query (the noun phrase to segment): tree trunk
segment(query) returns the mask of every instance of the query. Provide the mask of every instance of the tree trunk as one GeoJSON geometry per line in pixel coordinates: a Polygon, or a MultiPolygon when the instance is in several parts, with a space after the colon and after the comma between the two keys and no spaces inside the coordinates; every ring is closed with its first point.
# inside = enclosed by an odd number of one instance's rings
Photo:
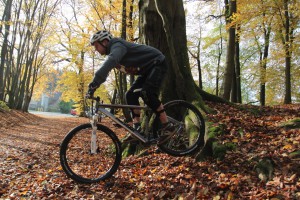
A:
{"type": "MultiPolygon", "coordinates": [[[[0,71],[0,101],[5,101],[5,85],[6,85],[4,80],[4,69],[6,61],[5,61],[8,50],[8,39],[10,27],[11,14],[12,4],[12,0],[7,0],[6,4],[5,5],[3,20],[8,23],[5,23],[4,30],[3,42],[1,50],[1,54],[0,71]]],[[[1,27],[0,34],[2,34],[2,25],[1,27]]]]}
{"type": "MultiPolygon", "coordinates": [[[[127,90],[127,75],[122,73],[120,73],[120,79],[119,77],[120,85],[120,90],[119,92],[120,96],[120,100],[122,104],[124,104],[126,103],[125,94],[127,90]]],[[[121,38],[126,39],[127,35],[127,25],[126,18],[127,20],[126,4],[126,0],[123,0],[122,11],[122,25],[121,34],[121,38]]],[[[124,116],[126,121],[131,121],[131,118],[129,109],[125,109],[124,107],[123,112],[124,116]]]]}
{"type": "Polygon", "coordinates": [[[84,117],[82,116],[86,116],[85,111],[85,104],[84,99],[85,95],[84,91],[85,86],[84,75],[84,65],[85,53],[86,52],[82,51],[80,53],[80,59],[78,63],[78,67],[79,71],[78,75],[79,77],[79,83],[78,87],[79,97],[79,105],[78,109],[79,113],[79,116],[84,117]]]}
{"type": "MultiPolygon", "coordinates": [[[[134,36],[133,21],[133,17],[134,11],[133,6],[135,2],[135,0],[131,0],[129,13],[128,18],[128,37],[131,42],[133,42],[135,40],[134,36]]],[[[134,75],[130,75],[130,86],[132,85],[135,79],[135,76],[134,75]]]]}
{"type": "MultiPolygon", "coordinates": [[[[10,23],[6,23],[5,30],[1,52],[0,81],[0,100],[6,99],[5,94],[8,94],[8,103],[11,108],[20,109],[27,111],[32,92],[30,88],[33,88],[33,71],[38,72],[33,69],[38,61],[38,51],[42,37],[48,22],[49,17],[51,17],[53,11],[58,2],[51,1],[51,7],[49,0],[42,1],[38,0],[30,2],[30,6],[21,0],[19,2],[8,0],[5,3],[5,11],[3,19],[4,20],[10,23]],[[11,22],[13,24],[11,34],[11,38],[7,35],[11,22]],[[10,16],[10,8],[13,8],[14,15],[10,16]],[[5,88],[5,93],[2,92],[5,88]]],[[[2,31],[2,25],[1,27],[1,33],[2,31]]]]}
{"type": "Polygon", "coordinates": [[[286,64],[285,71],[285,92],[284,103],[286,104],[290,104],[291,102],[291,52],[290,35],[292,32],[290,29],[290,21],[288,4],[288,0],[284,0],[285,19],[285,60],[285,66],[286,64]]]}
{"type": "Polygon", "coordinates": [[[25,31],[26,30],[21,28],[20,17],[21,10],[22,6],[21,6],[23,1],[21,0],[18,7],[14,10],[15,14],[14,19],[16,22],[13,27],[12,34],[12,39],[10,42],[10,48],[8,54],[8,61],[6,67],[6,74],[4,82],[5,82],[7,90],[8,100],[8,107],[13,108],[15,97],[14,96],[15,92],[18,88],[14,87],[11,86],[17,84],[19,74],[20,74],[19,70],[20,68],[18,64],[17,66],[19,59],[19,55],[20,49],[17,50],[17,56],[15,56],[14,54],[17,38],[17,34],[19,34],[19,38],[18,39],[20,42],[18,46],[23,46],[21,42],[22,41],[24,40],[24,35],[25,31]],[[16,58],[17,57],[17,62],[16,60],[15,62],[16,58]],[[18,31],[21,30],[23,31],[18,31]]]}
{"type": "Polygon", "coordinates": [[[220,73],[220,67],[221,59],[223,51],[223,39],[221,31],[221,27],[220,29],[220,34],[221,38],[220,45],[218,47],[218,56],[217,67],[216,82],[216,96],[219,96],[219,89],[220,73]]]}
{"type": "MultiPolygon", "coordinates": [[[[235,27],[231,26],[228,31],[227,53],[226,58],[226,64],[224,77],[223,86],[222,97],[227,100],[229,100],[231,92],[235,66],[234,58],[235,52],[235,35],[236,37],[235,31],[235,27]]],[[[225,0],[226,10],[226,20],[227,24],[231,21],[230,18],[234,14],[236,13],[236,0],[230,0],[229,5],[227,0],[225,0]]]]}
{"type": "MultiPolygon", "coordinates": [[[[116,104],[117,94],[117,88],[115,88],[113,92],[112,99],[111,100],[111,104],[116,104]]],[[[115,114],[115,108],[111,108],[110,113],[115,114]]]]}
{"type": "Polygon", "coordinates": [[[266,91],[265,87],[266,81],[266,76],[267,62],[269,49],[270,37],[271,30],[271,26],[266,27],[268,28],[264,28],[264,39],[265,37],[264,45],[264,50],[262,59],[261,64],[261,81],[260,98],[260,103],[263,107],[265,104],[265,95],[266,91]]]}
{"type": "Polygon", "coordinates": [[[236,84],[236,103],[242,103],[241,88],[241,81],[240,58],[240,45],[239,47],[240,41],[240,35],[239,33],[240,29],[240,25],[238,25],[237,28],[236,38],[235,47],[235,68],[236,80],[235,78],[236,84]]]}
{"type": "Polygon", "coordinates": [[[197,91],[197,87],[193,80],[190,68],[188,57],[185,22],[185,15],[182,0],[171,0],[167,1],[149,0],[139,0],[140,16],[140,38],[141,42],[160,49],[165,56],[169,67],[168,73],[162,91],[162,101],[165,102],[175,99],[183,99],[193,103],[206,111],[204,104],[201,97],[197,91]]]}
{"type": "Polygon", "coordinates": [[[198,75],[199,73],[198,77],[199,81],[198,79],[199,84],[199,88],[202,90],[203,89],[202,74],[201,63],[199,57],[197,59],[198,75]]]}
{"type": "Polygon", "coordinates": [[[197,47],[197,51],[195,55],[193,52],[189,51],[190,55],[195,59],[197,63],[198,75],[198,84],[200,89],[203,89],[202,75],[201,64],[200,57],[200,53],[201,37],[201,32],[200,35],[199,41],[197,47]]]}
{"type": "Polygon", "coordinates": [[[230,101],[236,103],[237,103],[237,84],[236,80],[237,78],[235,66],[234,66],[232,78],[231,88],[230,97],[230,101]]]}

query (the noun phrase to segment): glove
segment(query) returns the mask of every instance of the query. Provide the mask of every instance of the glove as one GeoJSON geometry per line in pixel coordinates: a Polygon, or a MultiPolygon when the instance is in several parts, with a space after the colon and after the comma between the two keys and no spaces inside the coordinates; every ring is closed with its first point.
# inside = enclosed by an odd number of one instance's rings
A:
{"type": "Polygon", "coordinates": [[[100,85],[98,82],[94,81],[90,83],[88,87],[90,88],[88,89],[91,89],[96,90],[100,85]]]}
{"type": "Polygon", "coordinates": [[[86,95],[86,99],[87,98],[89,99],[93,97],[95,90],[93,89],[89,89],[86,95]]]}
{"type": "Polygon", "coordinates": [[[88,91],[86,95],[86,98],[92,98],[96,89],[100,86],[100,84],[94,81],[90,83],[88,87],[89,87],[88,91]]]}

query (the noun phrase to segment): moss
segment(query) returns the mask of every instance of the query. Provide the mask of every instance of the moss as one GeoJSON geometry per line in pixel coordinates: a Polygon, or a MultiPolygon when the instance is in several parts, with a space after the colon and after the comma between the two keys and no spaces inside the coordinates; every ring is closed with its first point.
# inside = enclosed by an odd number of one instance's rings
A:
{"type": "Polygon", "coordinates": [[[237,108],[241,111],[245,111],[253,115],[254,116],[258,117],[259,116],[263,113],[262,112],[260,108],[261,107],[256,106],[252,106],[240,105],[236,105],[236,109],[237,108]]]}
{"type": "Polygon", "coordinates": [[[300,150],[296,150],[298,151],[295,151],[289,154],[289,157],[292,158],[300,158],[300,150]]]}
{"type": "Polygon", "coordinates": [[[219,160],[223,160],[225,157],[227,151],[227,147],[225,145],[221,144],[217,143],[219,142],[214,142],[212,146],[213,152],[213,157],[219,160]]]}
{"type": "Polygon", "coordinates": [[[289,129],[296,129],[300,128],[300,118],[297,118],[293,119],[287,122],[281,124],[280,127],[286,128],[289,129]]]}
{"type": "MultiPolygon", "coordinates": [[[[196,159],[196,161],[202,161],[206,159],[208,157],[212,157],[218,160],[222,160],[226,157],[225,156],[228,149],[229,151],[229,147],[223,144],[221,144],[214,138],[209,138],[206,142],[205,146],[203,148],[199,154],[197,154],[196,159]]],[[[230,148],[233,148],[232,145],[230,148]]]]}
{"type": "Polygon", "coordinates": [[[208,132],[208,138],[214,138],[218,136],[223,134],[224,131],[223,124],[216,125],[212,125],[210,122],[208,132]]]}
{"type": "Polygon", "coordinates": [[[128,144],[126,145],[122,145],[123,150],[122,153],[122,158],[125,158],[131,155],[134,155],[136,150],[136,145],[128,144]]]}
{"type": "Polygon", "coordinates": [[[186,130],[189,134],[189,139],[191,144],[194,143],[195,139],[198,138],[199,130],[199,126],[196,126],[199,124],[195,124],[194,121],[196,120],[194,115],[190,114],[191,115],[187,115],[185,118],[186,130]]]}
{"type": "Polygon", "coordinates": [[[270,158],[267,158],[267,157],[259,160],[259,161],[254,168],[255,168],[256,172],[257,172],[258,176],[261,180],[266,182],[267,181],[272,180],[274,169],[274,165],[275,165],[274,161],[270,158]]]}
{"type": "Polygon", "coordinates": [[[10,111],[10,108],[7,106],[5,102],[1,101],[0,102],[0,109],[6,111],[10,111]]]}
{"type": "Polygon", "coordinates": [[[227,150],[231,151],[235,151],[236,149],[236,144],[232,142],[227,142],[229,143],[225,143],[225,145],[227,149],[227,150]]]}
{"type": "Polygon", "coordinates": [[[202,161],[206,159],[208,157],[213,157],[219,160],[223,160],[225,157],[227,149],[228,150],[235,150],[236,146],[232,143],[224,144],[220,144],[217,139],[217,136],[224,134],[224,125],[222,124],[215,125],[211,122],[207,122],[208,132],[207,130],[206,137],[206,141],[204,146],[201,150],[196,156],[196,161],[202,161]]]}

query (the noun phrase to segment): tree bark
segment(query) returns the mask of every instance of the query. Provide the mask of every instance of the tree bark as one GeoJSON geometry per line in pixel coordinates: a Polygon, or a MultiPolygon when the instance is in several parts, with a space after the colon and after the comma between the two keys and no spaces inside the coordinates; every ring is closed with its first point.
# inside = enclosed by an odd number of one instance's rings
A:
{"type": "Polygon", "coordinates": [[[216,96],[219,96],[219,88],[220,72],[220,67],[221,59],[223,51],[223,40],[222,31],[221,24],[222,26],[222,21],[220,18],[220,26],[219,30],[220,38],[220,42],[218,46],[218,58],[217,67],[216,82],[216,96]]]}
{"type": "Polygon", "coordinates": [[[198,83],[199,87],[202,91],[203,88],[202,75],[201,63],[200,58],[200,52],[201,38],[201,34],[200,32],[200,36],[197,46],[197,52],[194,54],[193,52],[189,51],[190,55],[195,59],[197,63],[198,75],[198,83]]]}
{"type": "Polygon", "coordinates": [[[236,41],[235,44],[235,54],[234,58],[235,62],[235,70],[236,78],[235,76],[236,88],[236,103],[242,103],[241,86],[241,81],[240,58],[240,38],[239,33],[240,29],[240,25],[237,25],[236,41]]]}
{"type": "Polygon", "coordinates": [[[290,35],[292,35],[291,33],[293,32],[290,27],[290,18],[289,13],[288,0],[284,0],[285,24],[285,65],[285,92],[284,103],[286,104],[290,104],[291,102],[291,52],[290,35]]]}
{"type": "Polygon", "coordinates": [[[267,63],[269,48],[270,36],[271,30],[271,26],[269,26],[264,28],[264,49],[262,59],[260,64],[261,66],[261,77],[260,98],[260,102],[261,106],[265,106],[266,86],[266,75],[267,63]]]}
{"type": "Polygon", "coordinates": [[[207,111],[207,110],[201,97],[197,91],[197,87],[192,77],[188,57],[184,8],[182,0],[159,1],[157,0],[139,0],[140,16],[140,38],[141,42],[160,49],[165,56],[169,66],[168,72],[162,91],[162,101],[165,102],[175,99],[184,99],[207,111]]]}
{"type": "MultiPolygon", "coordinates": [[[[129,40],[133,42],[134,41],[135,41],[134,35],[133,22],[133,16],[134,10],[133,6],[135,2],[135,0],[131,0],[128,18],[128,36],[129,40]]],[[[130,75],[130,85],[132,85],[135,79],[135,76],[134,75],[130,75]]]]}
{"type": "Polygon", "coordinates": [[[12,37],[9,48],[7,48],[7,52],[9,55],[6,63],[6,67],[4,84],[0,84],[6,86],[8,97],[8,103],[11,108],[27,111],[32,94],[32,89],[34,86],[35,81],[32,81],[38,72],[38,68],[34,69],[37,65],[38,61],[39,48],[43,34],[47,25],[49,17],[51,17],[55,7],[57,6],[57,2],[51,2],[51,7],[49,4],[49,0],[42,1],[38,0],[31,2],[30,6],[27,4],[23,4],[22,1],[15,3],[12,7],[14,8],[12,37]],[[27,22],[24,24],[21,22],[23,21],[27,22]]]}
{"type": "MultiPolygon", "coordinates": [[[[119,82],[120,88],[119,87],[120,100],[123,105],[124,104],[126,103],[125,94],[127,90],[127,75],[123,73],[120,72],[120,76],[119,78],[120,84],[119,82]]],[[[121,38],[126,39],[127,37],[127,18],[126,5],[126,0],[123,0],[122,9],[122,25],[121,34],[121,38]]],[[[126,121],[131,121],[131,118],[129,109],[123,109],[123,113],[125,117],[126,121]]]]}
{"type": "MultiPolygon", "coordinates": [[[[231,92],[233,80],[235,65],[234,59],[235,51],[235,35],[236,37],[235,30],[235,26],[231,26],[228,31],[227,53],[226,56],[226,64],[224,77],[223,86],[222,97],[227,100],[229,100],[231,92]]],[[[228,25],[231,20],[230,21],[230,17],[235,13],[236,13],[236,0],[230,0],[230,3],[226,0],[225,0],[226,10],[227,15],[226,13],[226,21],[228,25]]]]}
{"type": "MultiPolygon", "coordinates": [[[[1,50],[1,54],[0,71],[0,101],[5,101],[5,87],[4,70],[5,65],[8,51],[8,39],[10,27],[11,14],[12,4],[12,0],[7,0],[4,10],[4,14],[3,18],[6,23],[5,22],[4,31],[3,42],[1,50]]],[[[2,25],[1,27],[0,34],[2,34],[2,25]]]]}

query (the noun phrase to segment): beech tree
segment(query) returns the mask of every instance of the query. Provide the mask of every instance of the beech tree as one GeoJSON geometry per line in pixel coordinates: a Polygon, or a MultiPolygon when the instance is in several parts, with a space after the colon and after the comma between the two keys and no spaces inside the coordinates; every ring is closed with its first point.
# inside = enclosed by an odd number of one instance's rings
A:
{"type": "Polygon", "coordinates": [[[141,42],[160,49],[166,58],[169,68],[162,92],[162,101],[165,102],[176,99],[184,99],[207,111],[203,101],[198,91],[199,90],[194,81],[191,72],[188,55],[187,47],[185,14],[182,0],[158,1],[160,0],[140,0],[139,4],[140,12],[140,40],[141,42]]]}
{"type": "MultiPolygon", "coordinates": [[[[3,40],[3,44],[1,49],[1,53],[0,72],[0,100],[4,100],[5,98],[5,91],[6,83],[4,73],[5,62],[8,50],[8,39],[10,28],[10,24],[12,5],[12,0],[10,0],[6,1],[6,2],[2,18],[3,19],[1,20],[5,22],[4,29],[3,40]]],[[[2,22],[0,28],[0,33],[2,33],[2,29],[3,27],[2,22]]]]}
{"type": "MultiPolygon", "coordinates": [[[[5,5],[4,14],[2,18],[5,22],[3,43],[1,49],[0,84],[0,100],[7,101],[10,108],[27,111],[32,94],[36,78],[45,56],[40,49],[44,36],[47,35],[46,30],[49,23],[49,19],[52,17],[58,2],[58,0],[52,1],[48,0],[42,1],[37,0],[33,1],[23,0],[17,2],[8,0],[5,5]]],[[[1,35],[3,29],[1,24],[1,35]]]]}
{"type": "Polygon", "coordinates": [[[227,45],[226,64],[223,84],[222,87],[222,97],[227,100],[230,100],[230,95],[232,91],[232,87],[234,80],[235,82],[234,76],[235,78],[235,63],[234,61],[235,55],[236,29],[234,25],[230,24],[233,20],[236,12],[236,6],[237,8],[236,0],[225,0],[225,11],[226,23],[228,27],[228,38],[227,45]]]}
{"type": "Polygon", "coordinates": [[[259,80],[253,82],[260,85],[259,100],[261,105],[265,105],[266,103],[270,103],[278,98],[286,99],[283,102],[291,103],[292,90],[291,89],[292,81],[297,79],[294,75],[296,71],[292,73],[293,62],[297,62],[296,49],[297,49],[295,40],[298,38],[296,28],[299,21],[299,2],[295,1],[286,1],[282,0],[278,1],[267,0],[263,1],[257,0],[253,1],[239,0],[238,3],[239,8],[237,12],[237,23],[242,23],[242,32],[241,34],[245,41],[249,41],[245,45],[253,45],[256,49],[257,53],[253,54],[248,46],[248,53],[249,57],[257,58],[257,69],[249,67],[251,68],[259,80]],[[280,66],[285,66],[283,71],[280,66]],[[254,44],[250,43],[253,38],[254,44]],[[286,88],[283,93],[282,88],[286,88]]]}
{"type": "MultiPolygon", "coordinates": [[[[299,7],[297,9],[297,6],[296,1],[292,0],[283,0],[282,4],[276,4],[279,12],[278,13],[281,24],[281,31],[280,29],[282,43],[283,43],[285,54],[285,85],[284,104],[288,104],[292,102],[291,97],[291,73],[292,61],[292,57],[294,42],[294,32],[296,28],[299,23],[299,7]],[[297,13],[298,10],[298,15],[297,13]]],[[[299,2],[298,1],[298,6],[299,6],[299,2]]]]}

